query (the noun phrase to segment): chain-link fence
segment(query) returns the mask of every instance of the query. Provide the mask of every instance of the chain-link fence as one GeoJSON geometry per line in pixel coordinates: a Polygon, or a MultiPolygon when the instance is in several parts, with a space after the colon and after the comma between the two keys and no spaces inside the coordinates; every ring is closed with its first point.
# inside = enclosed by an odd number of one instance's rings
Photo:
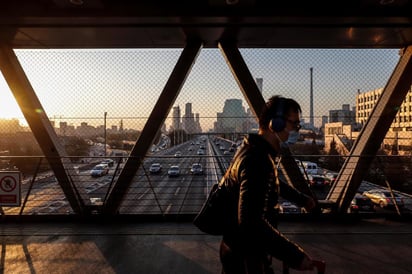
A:
{"type": "MultiPolygon", "coordinates": [[[[16,54],[55,133],[67,154],[66,158],[74,165],[77,175],[71,177],[79,188],[83,188],[92,204],[104,203],[124,166],[133,148],[148,120],[182,51],[178,49],[103,49],[51,50],[15,50],[16,54]],[[111,159],[106,168],[94,174],[92,170],[105,159],[111,159]]],[[[193,214],[198,211],[208,192],[207,188],[221,176],[245,135],[258,130],[256,117],[244,97],[225,60],[218,49],[202,49],[175,101],[163,103],[171,106],[167,117],[156,117],[164,121],[147,154],[139,156],[142,162],[122,202],[119,214],[193,214]],[[198,175],[192,168],[194,163],[201,164],[202,170],[198,175]],[[179,166],[179,174],[171,174],[171,166],[179,166]],[[153,163],[161,165],[158,171],[151,170],[153,163]]],[[[364,124],[365,109],[372,109],[378,98],[369,96],[384,87],[399,59],[397,49],[240,49],[241,53],[265,100],[277,94],[297,100],[302,106],[302,120],[301,140],[292,148],[297,160],[316,163],[319,170],[306,179],[311,186],[316,186],[314,175],[321,176],[325,186],[318,195],[325,197],[334,180],[332,173],[338,173],[364,124]]],[[[4,172],[15,170],[22,172],[22,204],[17,207],[3,207],[4,214],[74,214],[41,149],[4,79],[0,77],[0,169],[4,172]]],[[[379,187],[392,188],[405,194],[410,193],[411,141],[410,131],[412,120],[410,102],[406,99],[395,119],[397,131],[389,130],[376,159],[365,174],[365,180],[379,187]]]]}

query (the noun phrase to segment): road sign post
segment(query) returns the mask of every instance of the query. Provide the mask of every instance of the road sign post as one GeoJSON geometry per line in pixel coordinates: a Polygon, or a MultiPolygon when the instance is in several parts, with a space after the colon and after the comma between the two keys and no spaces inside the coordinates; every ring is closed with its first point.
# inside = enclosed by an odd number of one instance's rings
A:
{"type": "Polygon", "coordinates": [[[19,171],[0,171],[0,206],[20,206],[21,202],[21,177],[19,171]]]}

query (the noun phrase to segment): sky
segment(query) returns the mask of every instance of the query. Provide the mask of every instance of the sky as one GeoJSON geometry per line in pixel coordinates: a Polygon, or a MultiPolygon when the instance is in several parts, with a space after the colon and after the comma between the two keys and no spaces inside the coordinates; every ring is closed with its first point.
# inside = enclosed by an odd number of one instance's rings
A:
{"type": "MultiPolygon", "coordinates": [[[[121,49],[75,50],[69,49],[57,50],[15,50],[16,54],[24,69],[48,117],[57,122],[64,121],[76,126],[85,121],[94,126],[103,124],[104,113],[107,112],[107,126],[118,125],[121,118],[126,128],[141,128],[145,122],[164,87],[169,76],[181,53],[181,49],[121,49]]],[[[272,95],[278,94],[296,99],[302,106],[303,119],[308,122],[311,82],[314,96],[314,107],[315,125],[319,125],[321,117],[328,114],[329,110],[341,109],[343,104],[355,105],[355,97],[358,91],[364,92],[384,87],[399,59],[398,49],[239,49],[254,78],[263,78],[263,96],[266,100],[272,95]],[[309,68],[313,68],[312,76],[309,68]]],[[[183,113],[186,102],[192,103],[192,112],[200,114],[200,120],[203,130],[211,128],[218,112],[222,112],[225,99],[243,99],[243,96],[232,75],[223,57],[218,49],[202,49],[178,97],[173,105],[179,105],[183,113]]],[[[4,79],[1,74],[0,79],[0,118],[15,118],[24,119],[4,79]]],[[[169,126],[172,120],[168,119],[165,123],[169,126]]],[[[245,109],[249,108],[243,100],[245,109]]]]}

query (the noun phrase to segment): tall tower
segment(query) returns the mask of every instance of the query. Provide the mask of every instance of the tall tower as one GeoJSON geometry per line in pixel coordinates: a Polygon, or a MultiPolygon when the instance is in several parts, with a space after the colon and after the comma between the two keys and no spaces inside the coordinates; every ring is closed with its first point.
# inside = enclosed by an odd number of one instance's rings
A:
{"type": "Polygon", "coordinates": [[[311,129],[314,129],[314,115],[313,98],[313,69],[311,66],[310,71],[310,116],[310,125],[311,129]]]}
{"type": "Polygon", "coordinates": [[[123,131],[124,130],[123,125],[123,119],[121,119],[119,123],[119,131],[123,131]]]}
{"type": "Polygon", "coordinates": [[[246,113],[242,105],[242,99],[226,99],[224,103],[223,113],[218,114],[218,124],[220,128],[218,128],[219,131],[225,133],[242,132],[243,130],[242,125],[245,123],[246,113]]]}
{"type": "Polygon", "coordinates": [[[186,103],[185,108],[185,114],[183,115],[182,122],[182,128],[188,133],[193,133],[195,132],[194,115],[192,112],[192,103],[186,103]]]}
{"type": "Polygon", "coordinates": [[[180,113],[180,107],[178,106],[174,106],[172,110],[172,126],[171,124],[172,130],[174,130],[181,129],[181,125],[180,118],[181,118],[180,113]]]}
{"type": "Polygon", "coordinates": [[[192,104],[190,103],[186,103],[185,106],[185,116],[188,118],[192,116],[192,104]]]}
{"type": "Polygon", "coordinates": [[[257,86],[259,89],[262,94],[263,88],[263,78],[256,78],[256,82],[257,86]]]}

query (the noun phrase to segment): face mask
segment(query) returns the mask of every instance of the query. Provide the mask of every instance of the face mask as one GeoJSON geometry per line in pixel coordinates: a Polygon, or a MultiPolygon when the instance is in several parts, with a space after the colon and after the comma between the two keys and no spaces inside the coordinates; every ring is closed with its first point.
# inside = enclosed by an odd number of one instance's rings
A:
{"type": "Polygon", "coordinates": [[[285,142],[281,140],[277,133],[275,131],[275,135],[279,142],[281,152],[280,150],[280,153],[283,154],[285,150],[289,148],[287,141],[285,141],[285,142]]]}
{"type": "Polygon", "coordinates": [[[298,141],[299,137],[299,132],[295,130],[291,130],[293,131],[289,131],[288,141],[287,139],[286,143],[290,145],[294,144],[298,141]]]}

